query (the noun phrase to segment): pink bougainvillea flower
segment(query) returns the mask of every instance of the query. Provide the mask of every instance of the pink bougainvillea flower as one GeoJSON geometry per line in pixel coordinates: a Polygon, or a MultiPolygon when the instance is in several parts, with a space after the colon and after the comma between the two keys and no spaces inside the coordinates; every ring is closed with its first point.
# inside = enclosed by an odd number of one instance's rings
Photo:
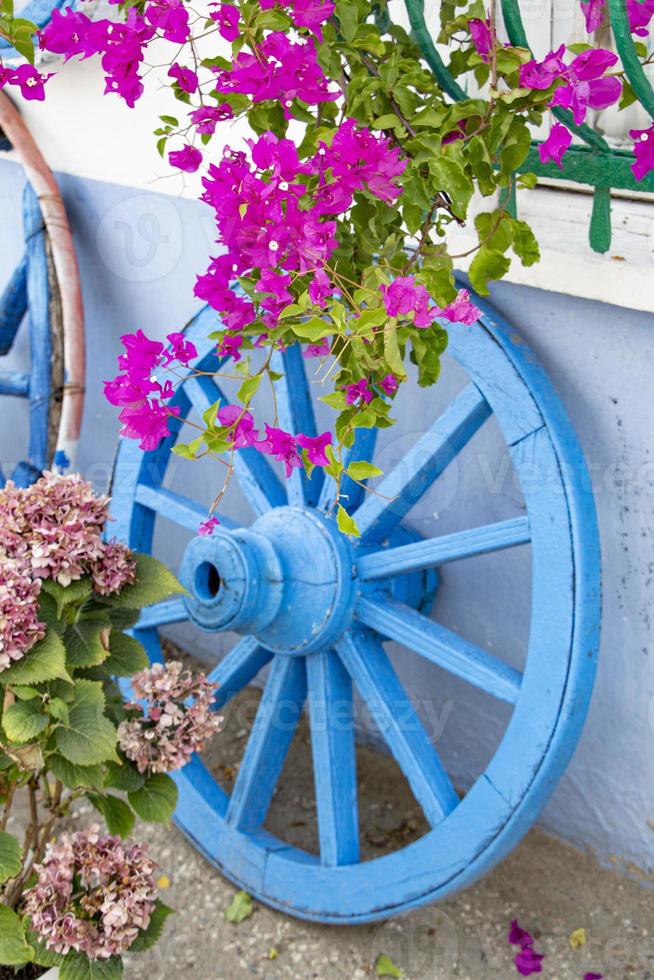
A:
{"type": "Polygon", "coordinates": [[[626,5],[631,31],[641,37],[648,37],[649,33],[648,26],[654,14],[654,0],[627,0],[626,5]]]}
{"type": "Polygon", "coordinates": [[[523,976],[528,976],[542,972],[542,962],[544,959],[544,955],[537,952],[530,946],[525,946],[515,955],[514,962],[518,973],[523,976]]]}
{"type": "Polygon", "coordinates": [[[161,342],[150,340],[140,328],[135,333],[122,335],[120,339],[126,352],[118,357],[118,366],[127,373],[131,379],[144,379],[150,376],[160,361],[164,346],[161,342]]]}
{"type": "Polygon", "coordinates": [[[175,167],[186,173],[193,173],[197,171],[202,162],[202,152],[188,143],[181,150],[171,151],[168,155],[168,160],[171,166],[175,167]]]}
{"type": "Polygon", "coordinates": [[[471,18],[468,23],[473,44],[477,53],[484,62],[490,61],[490,55],[496,43],[496,38],[489,19],[471,18]]]}
{"type": "Polygon", "coordinates": [[[196,73],[190,69],[175,63],[169,68],[168,76],[174,78],[180,89],[185,92],[191,94],[195,93],[198,88],[198,77],[196,73]]]}
{"type": "Polygon", "coordinates": [[[395,181],[406,169],[407,161],[402,159],[400,149],[392,146],[389,139],[358,125],[354,119],[347,119],[339,128],[334,137],[327,158],[334,174],[347,189],[354,190],[365,187],[372,193],[389,203],[395,200],[401,192],[401,188],[395,181]]]}
{"type": "Polygon", "coordinates": [[[302,434],[298,434],[296,438],[297,443],[301,448],[305,449],[310,463],[321,467],[328,466],[330,462],[326,454],[326,446],[332,444],[332,433],[328,431],[316,437],[312,437],[302,434]]]}
{"type": "Polygon", "coordinates": [[[228,103],[223,103],[218,106],[202,106],[189,113],[189,119],[196,127],[198,134],[211,134],[215,133],[216,124],[220,121],[233,118],[233,111],[231,107],[228,103]]]}
{"type": "Polygon", "coordinates": [[[346,386],[346,402],[351,405],[359,403],[364,404],[368,404],[373,400],[374,394],[369,388],[367,379],[363,378],[356,382],[346,386]]]}
{"type": "Polygon", "coordinates": [[[519,79],[521,87],[543,90],[547,89],[559,78],[565,73],[566,67],[563,57],[565,53],[565,46],[563,43],[556,51],[552,51],[540,62],[532,60],[520,66],[519,79]]]}
{"type": "Polygon", "coordinates": [[[603,975],[598,973],[593,972],[589,972],[584,975],[583,980],[603,980],[603,975]]]}
{"type": "Polygon", "coordinates": [[[553,162],[560,167],[562,158],[572,142],[572,135],[568,129],[563,125],[559,123],[555,123],[545,141],[539,145],[538,150],[540,159],[542,163],[553,162]]]}
{"type": "Polygon", "coordinates": [[[581,8],[585,18],[586,30],[589,34],[597,30],[601,25],[605,17],[606,5],[606,0],[581,0],[581,8]]]}
{"type": "Polygon", "coordinates": [[[67,7],[62,11],[55,7],[52,11],[50,20],[38,34],[40,48],[58,54],[63,54],[66,60],[76,55],[88,56],[97,52],[97,47],[93,43],[89,33],[92,21],[85,14],[67,7]]]}
{"type": "Polygon", "coordinates": [[[151,26],[160,31],[165,39],[175,43],[183,43],[188,39],[189,33],[188,13],[182,0],[157,0],[148,3],[145,9],[145,18],[151,26]]]}
{"type": "Polygon", "coordinates": [[[257,443],[256,447],[262,452],[272,456],[279,462],[284,464],[286,478],[290,477],[293,470],[302,466],[302,462],[298,454],[295,439],[293,435],[279,428],[272,427],[266,423],[266,435],[264,439],[257,443]]]}
{"type": "Polygon", "coordinates": [[[217,351],[219,355],[230,357],[235,361],[240,360],[241,356],[239,348],[243,345],[243,337],[237,334],[224,333],[217,346],[217,351]]]}
{"type": "Polygon", "coordinates": [[[233,443],[235,450],[248,446],[254,446],[260,433],[254,428],[254,420],[250,413],[237,405],[228,405],[218,409],[217,416],[220,425],[229,427],[228,436],[233,443]]]}
{"type": "Polygon", "coordinates": [[[334,13],[335,5],[331,0],[292,0],[292,18],[296,27],[305,27],[313,32],[322,45],[323,37],[321,27],[334,13]]]}
{"type": "Polygon", "coordinates": [[[507,938],[508,942],[513,945],[518,945],[524,948],[524,947],[533,945],[534,940],[531,934],[520,926],[517,920],[512,920],[507,938]]]}
{"type": "Polygon", "coordinates": [[[398,390],[399,384],[397,379],[393,374],[389,373],[382,378],[379,385],[386,394],[390,396],[398,390]]]}
{"type": "Polygon", "coordinates": [[[52,73],[48,74],[41,74],[34,66],[27,64],[23,64],[13,71],[10,77],[10,82],[20,88],[21,94],[26,100],[44,101],[45,97],[45,83],[52,77],[52,73]]]}
{"type": "Polygon", "coordinates": [[[314,274],[308,288],[309,297],[313,303],[323,308],[327,305],[327,300],[333,293],[333,286],[328,275],[323,269],[319,269],[314,274]]]}
{"type": "Polygon", "coordinates": [[[416,289],[414,276],[403,277],[399,276],[389,285],[381,285],[380,289],[387,314],[392,317],[405,315],[413,310],[416,302],[416,289]]]}
{"type": "Polygon", "coordinates": [[[169,343],[169,349],[162,351],[163,363],[167,365],[175,361],[187,367],[192,359],[197,358],[198,354],[197,349],[193,343],[186,339],[184,332],[174,332],[166,336],[169,343]]]}
{"type": "Polygon", "coordinates": [[[227,41],[232,42],[236,40],[240,35],[239,25],[240,15],[240,11],[238,7],[225,3],[219,3],[211,14],[211,18],[218,24],[218,29],[221,36],[227,41]]]}
{"type": "Polygon", "coordinates": [[[331,350],[331,345],[330,340],[326,338],[318,344],[308,344],[303,352],[303,357],[308,358],[321,357],[329,355],[331,350]]]}
{"type": "Polygon", "coordinates": [[[631,130],[629,135],[634,139],[634,147],[635,161],[632,165],[632,171],[637,180],[642,180],[650,171],[654,170],[654,123],[649,129],[643,130],[631,130]]]}
{"type": "Polygon", "coordinates": [[[468,289],[460,289],[454,301],[443,309],[438,311],[438,316],[451,322],[471,325],[477,321],[481,316],[481,312],[470,299],[470,295],[468,289]]]}
{"type": "Polygon", "coordinates": [[[199,525],[197,533],[201,536],[209,536],[213,534],[215,527],[219,526],[219,519],[214,515],[213,515],[199,525]]]}
{"type": "Polygon", "coordinates": [[[172,406],[168,407],[154,399],[137,406],[129,406],[123,409],[119,415],[119,419],[123,424],[123,428],[120,433],[121,436],[139,440],[139,447],[145,451],[153,450],[158,446],[162,438],[170,434],[169,423],[171,416],[177,416],[180,412],[180,406],[172,406]]]}

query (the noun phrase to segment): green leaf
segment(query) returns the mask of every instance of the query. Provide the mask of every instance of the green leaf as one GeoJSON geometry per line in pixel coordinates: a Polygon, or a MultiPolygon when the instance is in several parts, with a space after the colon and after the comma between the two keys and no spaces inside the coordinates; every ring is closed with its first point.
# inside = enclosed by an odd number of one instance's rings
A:
{"type": "Polygon", "coordinates": [[[138,953],[143,952],[151,948],[159,939],[162,933],[167,919],[169,915],[173,914],[173,910],[157,899],[148,927],[145,930],[141,931],[129,948],[129,953],[138,953]]]}
{"type": "Polygon", "coordinates": [[[509,269],[510,259],[503,254],[486,246],[482,246],[473,259],[469,269],[469,275],[473,288],[483,295],[489,295],[488,281],[501,279],[509,269]]]}
{"type": "Polygon", "coordinates": [[[375,963],[375,972],[377,976],[382,977],[402,978],[404,975],[402,971],[398,968],[388,954],[379,954],[375,963]]]}
{"type": "Polygon", "coordinates": [[[360,532],[354,520],[339,503],[337,511],[337,526],[341,532],[350,536],[360,537],[360,532]]]}
{"type": "Polygon", "coordinates": [[[104,715],[104,696],[101,683],[87,680],[78,680],[75,686],[75,699],[70,709],[69,725],[62,724],[56,731],[55,737],[56,746],[61,754],[72,763],[83,766],[91,766],[109,759],[115,759],[116,730],[111,722],[104,715]]]}
{"type": "Polygon", "coordinates": [[[67,724],[69,721],[69,712],[67,703],[62,698],[55,697],[48,701],[46,707],[49,715],[57,721],[61,721],[67,724]]]}
{"type": "Polygon", "coordinates": [[[4,684],[32,685],[59,678],[70,681],[70,677],[66,670],[65,659],[65,649],[59,634],[53,629],[49,629],[44,638],[36,644],[26,653],[24,657],[2,672],[2,680],[4,684]]]}
{"type": "Polygon", "coordinates": [[[0,884],[14,877],[20,872],[22,865],[22,849],[18,840],[11,834],[4,831],[0,831],[0,884]]]}
{"type": "Polygon", "coordinates": [[[367,461],[354,461],[347,466],[346,473],[354,479],[361,481],[373,477],[382,475],[383,471],[367,461]]]}
{"type": "Polygon", "coordinates": [[[103,770],[100,764],[86,766],[73,764],[58,754],[52,754],[47,761],[48,767],[53,776],[71,789],[83,788],[88,789],[101,789],[103,785],[103,770]]]}
{"type": "Polygon", "coordinates": [[[26,942],[24,929],[20,919],[16,913],[6,905],[0,905],[0,963],[10,966],[18,966],[30,962],[34,959],[34,951],[26,942]]]}
{"type": "Polygon", "coordinates": [[[139,609],[161,601],[173,595],[186,593],[186,591],[173,574],[159,561],[148,555],[138,553],[134,555],[136,562],[136,581],[132,584],[126,585],[117,595],[113,596],[111,604],[115,607],[119,607],[131,609],[139,609]]]}
{"type": "Polygon", "coordinates": [[[129,802],[138,815],[147,822],[167,824],[171,818],[176,806],[178,794],[177,786],[171,778],[164,774],[155,774],[146,781],[141,789],[128,793],[129,802]]]}
{"type": "Polygon", "coordinates": [[[525,221],[513,219],[514,239],[512,247],[514,252],[521,260],[523,266],[531,266],[540,260],[540,252],[538,243],[531,228],[525,221]]]}
{"type": "Polygon", "coordinates": [[[224,918],[229,922],[237,925],[252,915],[253,910],[252,897],[246,892],[242,890],[236,893],[224,913],[224,918]]]}
{"type": "Polygon", "coordinates": [[[85,668],[99,665],[108,657],[107,635],[110,627],[110,622],[107,617],[82,619],[67,627],[63,637],[70,665],[76,668],[85,668]]]}
{"type": "Polygon", "coordinates": [[[457,162],[441,155],[431,160],[429,165],[431,173],[438,183],[439,189],[445,191],[451,199],[452,209],[457,216],[463,219],[466,217],[468,205],[472,196],[474,188],[472,181],[468,178],[461,167],[457,162]]]}
{"type": "Polygon", "coordinates": [[[252,377],[245,380],[241,385],[236,396],[242,404],[247,405],[251,400],[253,398],[259,387],[263,378],[263,374],[257,374],[252,377]]]}
{"type": "Polygon", "coordinates": [[[104,663],[104,667],[111,675],[120,676],[129,676],[148,667],[150,663],[145,649],[141,643],[133,637],[118,630],[112,630],[109,637],[109,656],[104,663]]]}
{"type": "Polygon", "coordinates": [[[69,605],[75,603],[81,604],[87,598],[92,594],[92,584],[90,576],[86,576],[78,580],[71,581],[68,586],[63,586],[57,582],[51,579],[44,579],[42,585],[42,589],[54,599],[57,604],[57,616],[61,617],[64,609],[69,605]]]}
{"type": "Polygon", "coordinates": [[[5,709],[2,720],[2,726],[7,736],[12,742],[23,743],[34,740],[48,725],[49,720],[42,710],[42,702],[31,700],[15,702],[5,709]]]}
{"type": "Polygon", "coordinates": [[[26,935],[27,941],[34,951],[34,962],[41,966],[48,968],[58,966],[63,959],[62,955],[48,949],[45,944],[35,932],[30,929],[26,929],[26,935]]]}
{"type": "Polygon", "coordinates": [[[311,317],[308,321],[291,324],[291,329],[296,336],[304,340],[311,342],[316,342],[321,339],[331,336],[334,332],[334,325],[319,317],[311,317]]]}
{"type": "Polygon", "coordinates": [[[126,803],[118,797],[112,794],[103,795],[89,794],[88,797],[93,806],[103,815],[109,834],[116,834],[123,838],[128,837],[133,829],[135,821],[135,815],[126,803]]]}
{"type": "Polygon", "coordinates": [[[140,789],[145,784],[145,776],[139,772],[134,764],[122,759],[122,765],[114,762],[108,762],[106,766],[106,774],[104,780],[104,787],[111,788],[124,792],[132,792],[140,789]]]}
{"type": "Polygon", "coordinates": [[[108,959],[102,959],[90,960],[82,953],[71,952],[61,959],[59,970],[60,980],[120,980],[123,976],[123,964],[121,958],[115,957],[108,959]]]}

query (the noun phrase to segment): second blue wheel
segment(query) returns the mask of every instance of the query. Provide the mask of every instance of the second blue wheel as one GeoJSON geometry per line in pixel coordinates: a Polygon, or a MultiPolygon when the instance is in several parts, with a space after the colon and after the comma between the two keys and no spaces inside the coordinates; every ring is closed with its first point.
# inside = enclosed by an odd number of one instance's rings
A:
{"type": "MultiPolygon", "coordinates": [[[[299,470],[285,483],[262,455],[248,448],[235,455],[239,485],[256,518],[248,527],[226,520],[210,538],[195,534],[207,508],[192,494],[171,490],[167,474],[182,423],[156,451],[143,453],[132,443],[121,444],[115,472],[112,507],[117,535],[138,551],[152,552],[173,523],[191,532],[177,568],[191,595],[147,609],[135,629],[153,661],[162,659],[158,629],[187,621],[210,634],[238,634],[237,642],[212,670],[220,708],[261,674],[267,679],[231,793],[225,792],[199,756],[177,775],[180,797],[174,820],[212,864],[257,899],[293,915],[326,923],[356,923],[379,919],[440,898],[474,881],[507,854],[533,823],[567,765],[582,728],[594,681],[600,614],[599,553],[594,507],[581,451],[558,398],[528,348],[491,307],[475,297],[484,314],[474,326],[451,326],[449,352],[468,375],[468,383],[435,419],[424,422],[423,435],[369,494],[356,484],[341,489],[362,536],[353,541],[340,535],[331,516],[335,487],[317,470],[310,481],[299,470]],[[520,670],[429,617],[437,583],[451,562],[510,548],[531,548],[532,592],[529,640],[520,670]],[[464,794],[455,786],[386,650],[388,640],[401,644],[405,657],[420,657],[510,708],[509,722],[489,763],[464,794]],[[521,515],[433,537],[422,537],[404,523],[413,507],[492,417],[498,424],[520,484],[525,508],[521,515]],[[408,782],[430,829],[417,840],[372,860],[361,859],[353,697],[356,691],[408,782]],[[265,821],[296,726],[304,711],[310,727],[317,821],[318,853],[298,849],[266,830],[265,821]],[[534,467],[548,479],[534,480],[534,467]]],[[[224,399],[213,378],[193,372],[217,369],[208,335],[215,326],[215,314],[205,308],[187,328],[201,355],[175,396],[183,420],[224,399]]],[[[295,433],[316,431],[314,406],[299,347],[283,354],[277,397],[280,425],[295,433]]],[[[353,458],[374,460],[376,432],[361,429],[353,458]]],[[[195,464],[185,464],[190,487],[195,464]]]]}

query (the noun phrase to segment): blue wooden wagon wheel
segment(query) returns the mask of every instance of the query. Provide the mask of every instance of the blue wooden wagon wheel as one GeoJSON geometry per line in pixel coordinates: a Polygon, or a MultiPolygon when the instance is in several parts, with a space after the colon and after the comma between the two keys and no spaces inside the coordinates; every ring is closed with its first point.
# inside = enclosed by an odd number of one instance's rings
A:
{"type": "MultiPolygon", "coordinates": [[[[327,512],[333,499],[333,486],[316,472],[309,482],[297,470],[285,485],[255,449],[237,453],[238,484],[258,517],[248,529],[227,521],[210,537],[192,536],[180,561],[181,576],[192,595],[157,605],[144,613],[135,630],[154,662],[162,659],[157,627],[187,620],[209,632],[234,631],[242,637],[212,672],[221,707],[268,666],[264,690],[231,794],[226,794],[198,756],[177,775],[180,797],[175,820],[203,854],[232,880],[264,902],[299,917],[332,923],[352,923],[381,918],[435,899],[468,884],[506,855],[531,825],[564,770],[579,736],[593,685],[599,629],[599,560],[594,508],[581,451],[560,402],[526,346],[486,303],[475,297],[484,313],[477,325],[451,327],[449,351],[469,375],[469,384],[427,429],[399,466],[387,473],[377,488],[385,497],[350,490],[349,505],[363,534],[358,544],[340,535],[327,512]],[[454,560],[526,544],[532,548],[533,588],[530,636],[523,673],[460,637],[421,612],[422,576],[454,560]],[[486,770],[460,799],[383,647],[386,639],[398,640],[409,656],[421,657],[513,707],[508,727],[486,770]],[[404,531],[401,521],[491,415],[498,421],[525,496],[526,516],[428,539],[404,531]],[[423,837],[392,853],[360,862],[354,734],[350,723],[353,688],[366,703],[432,828],[423,837]],[[310,722],[320,854],[308,854],[271,835],[263,825],[296,724],[305,708],[310,722]],[[534,480],[534,465],[547,479],[534,480]]],[[[171,522],[194,532],[207,511],[195,500],[167,489],[163,483],[178,430],[155,451],[142,453],[132,441],[121,444],[115,469],[113,508],[118,536],[140,551],[151,552],[155,527],[171,522]]],[[[277,398],[282,426],[308,433],[314,427],[312,403],[299,348],[287,349],[277,398]]],[[[212,377],[191,376],[175,394],[182,418],[204,410],[222,396],[212,377]]],[[[199,369],[216,371],[216,358],[206,337],[215,326],[215,314],[205,308],[191,321],[187,332],[200,351],[199,369]]],[[[374,454],[374,431],[367,431],[355,458],[374,454]]]]}
{"type": "Polygon", "coordinates": [[[30,370],[19,371],[0,368],[0,395],[25,399],[29,405],[29,438],[24,457],[16,462],[11,472],[4,473],[0,466],[0,486],[10,477],[20,486],[26,486],[37,479],[53,458],[59,431],[64,376],[63,333],[59,287],[53,264],[50,244],[37,196],[28,181],[23,192],[23,233],[26,249],[0,299],[0,358],[9,355],[23,323],[29,331],[30,370]]]}
{"type": "MultiPolygon", "coordinates": [[[[14,149],[25,170],[26,181],[23,193],[23,224],[24,252],[0,298],[0,359],[11,353],[20,331],[29,331],[29,365],[21,370],[0,367],[0,396],[25,399],[29,407],[29,433],[24,455],[5,473],[0,462],[0,487],[9,476],[20,486],[27,486],[38,478],[43,470],[54,464],[61,471],[72,465],[79,437],[84,391],[84,326],[80,282],[74,245],[64,206],[55,178],[14,105],[4,92],[0,92],[0,150],[14,149]]],[[[13,438],[10,426],[4,426],[5,436],[13,438]]]]}

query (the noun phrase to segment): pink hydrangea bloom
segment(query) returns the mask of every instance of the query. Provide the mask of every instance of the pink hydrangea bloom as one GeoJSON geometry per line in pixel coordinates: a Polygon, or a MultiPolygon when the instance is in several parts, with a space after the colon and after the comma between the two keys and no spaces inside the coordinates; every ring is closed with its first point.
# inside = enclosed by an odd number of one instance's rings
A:
{"type": "Polygon", "coordinates": [[[117,593],[127,584],[133,583],[136,579],[136,562],[130,549],[124,544],[114,541],[104,545],[101,555],[90,563],[90,573],[92,578],[94,591],[102,595],[109,595],[117,593]]]}
{"type": "Polygon", "coordinates": [[[572,142],[572,135],[568,129],[563,125],[559,123],[554,123],[548,136],[538,147],[539,156],[542,163],[553,162],[560,167],[562,158],[572,142]]]}
{"type": "Polygon", "coordinates": [[[634,147],[635,161],[632,165],[632,170],[637,180],[642,180],[650,172],[654,169],[654,123],[649,129],[643,130],[631,130],[629,135],[634,139],[634,147]]]}
{"type": "Polygon", "coordinates": [[[302,434],[298,434],[296,438],[297,444],[302,448],[306,450],[309,462],[316,466],[328,466],[330,462],[326,454],[326,446],[332,444],[332,433],[328,431],[316,437],[312,437],[302,434]]]}
{"type": "Polygon", "coordinates": [[[187,144],[182,149],[169,152],[168,156],[168,160],[171,166],[175,167],[186,173],[193,173],[197,171],[201,165],[203,156],[201,151],[197,148],[187,144]]]}
{"type": "Polygon", "coordinates": [[[165,665],[158,663],[132,677],[132,690],[141,703],[139,714],[119,723],[118,734],[120,747],[127,757],[134,762],[141,773],[166,773],[182,768],[196,751],[200,751],[214,734],[220,730],[223,719],[212,710],[217,685],[209,682],[204,674],[192,675],[180,662],[172,661],[165,665]]]}
{"type": "Polygon", "coordinates": [[[45,635],[45,626],[38,619],[38,599],[42,581],[33,577],[29,560],[0,556],[0,673],[14,662],[21,659],[32,646],[45,635]]]}
{"type": "Polygon", "coordinates": [[[126,843],[116,836],[101,835],[96,824],[86,830],[62,834],[58,842],[47,844],[43,861],[34,868],[37,878],[36,884],[26,891],[23,911],[30,918],[32,927],[49,950],[64,954],[76,949],[92,960],[119,956],[128,950],[140,933],[148,927],[156,899],[154,875],[157,865],[149,856],[146,844],[126,843]]]}

